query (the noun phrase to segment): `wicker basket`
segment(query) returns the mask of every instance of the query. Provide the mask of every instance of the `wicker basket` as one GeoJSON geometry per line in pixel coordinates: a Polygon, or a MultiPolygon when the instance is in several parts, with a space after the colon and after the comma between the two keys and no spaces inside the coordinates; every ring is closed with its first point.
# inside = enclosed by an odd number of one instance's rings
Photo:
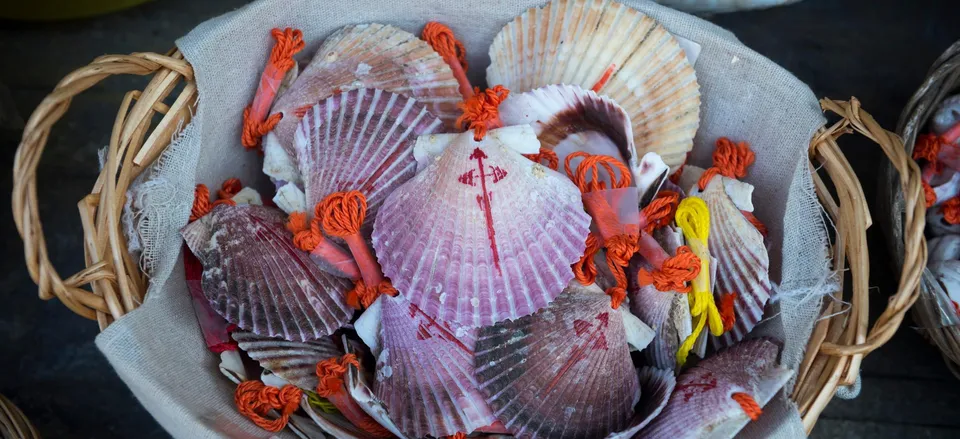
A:
{"type": "Polygon", "coordinates": [[[5,439],[40,439],[39,433],[19,408],[10,400],[0,394],[0,438],[5,439]]]}
{"type": "MultiPolygon", "coordinates": [[[[912,153],[915,141],[942,100],[949,95],[957,93],[960,88],[960,42],[956,42],[945,51],[935,62],[923,83],[905,107],[898,122],[897,131],[903,137],[907,154],[912,153]]],[[[922,334],[940,349],[946,363],[953,374],[960,379],[960,326],[943,326],[936,296],[946,297],[946,293],[929,270],[924,269],[921,284],[921,299],[913,314],[917,324],[922,328],[922,334]]],[[[887,198],[880,201],[891,207],[890,225],[887,230],[895,255],[901,252],[902,241],[896,240],[903,234],[900,213],[904,204],[894,185],[886,184],[881,187],[880,193],[887,198]]],[[[889,171],[885,174],[889,178],[893,173],[889,171]]]]}
{"type": "MultiPolygon", "coordinates": [[[[119,222],[127,186],[164,150],[175,130],[186,122],[197,93],[190,66],[176,51],[166,55],[147,53],[102,57],[65,77],[30,117],[16,157],[13,204],[17,227],[24,241],[27,265],[43,300],[56,297],[81,316],[97,320],[102,328],[136,308],[143,298],[146,284],[137,263],[127,253],[119,222]],[[127,92],[115,122],[106,164],[92,192],[78,204],[84,231],[86,269],[63,279],[50,263],[38,213],[36,189],[36,167],[53,124],[67,111],[71,98],[107,77],[116,74],[154,75],[145,90],[127,92]],[[176,98],[170,94],[180,82],[186,82],[176,98]],[[153,123],[156,112],[165,115],[159,122],[153,123]]],[[[839,386],[855,384],[863,357],[889,340],[918,296],[919,275],[926,260],[926,245],[923,238],[924,210],[919,168],[908,157],[898,136],[882,129],[855,99],[848,102],[822,100],[822,108],[840,116],[840,121],[819,131],[810,144],[810,158],[836,186],[836,197],[817,173],[813,175],[819,197],[837,229],[833,251],[836,271],[849,270],[853,279],[849,294],[838,290],[834,296],[853,305],[848,313],[839,313],[838,301],[825,301],[823,315],[828,315],[815,326],[792,398],[798,403],[808,433],[839,386]],[[890,300],[884,313],[870,327],[868,284],[869,269],[865,225],[871,221],[859,182],[836,142],[842,135],[855,131],[878,143],[893,163],[911,208],[904,219],[904,247],[909,251],[897,292],[890,300]]]]}

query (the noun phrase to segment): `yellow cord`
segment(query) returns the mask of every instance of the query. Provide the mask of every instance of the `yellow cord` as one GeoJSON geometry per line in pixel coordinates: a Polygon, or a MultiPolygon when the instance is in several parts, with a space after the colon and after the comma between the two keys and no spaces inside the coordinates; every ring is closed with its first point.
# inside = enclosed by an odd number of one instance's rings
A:
{"type": "Polygon", "coordinates": [[[339,410],[330,402],[326,399],[320,397],[314,392],[310,391],[306,391],[308,398],[308,402],[312,408],[318,409],[326,413],[333,414],[339,413],[339,410]]]}
{"type": "Polygon", "coordinates": [[[687,197],[679,204],[675,218],[676,223],[682,230],[688,245],[701,262],[701,271],[692,283],[692,291],[688,295],[688,300],[690,305],[691,315],[695,320],[696,326],[693,332],[684,342],[677,353],[678,364],[682,366],[699,335],[707,323],[712,334],[716,336],[723,335],[723,324],[710,285],[710,255],[707,244],[709,239],[710,225],[710,213],[706,203],[699,197],[687,197]]]}

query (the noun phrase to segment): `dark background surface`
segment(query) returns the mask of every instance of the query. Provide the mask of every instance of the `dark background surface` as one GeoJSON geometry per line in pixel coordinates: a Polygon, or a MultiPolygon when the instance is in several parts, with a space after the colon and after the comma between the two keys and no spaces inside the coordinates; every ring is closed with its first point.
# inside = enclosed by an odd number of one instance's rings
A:
{"type": "MultiPolygon", "coordinates": [[[[806,0],[798,4],[770,10],[714,16],[709,19],[733,32],[746,44],[785,67],[808,84],[818,96],[844,98],[856,95],[883,126],[893,130],[900,111],[939,54],[960,36],[960,1],[806,0]]],[[[46,437],[168,437],[134,398],[93,344],[98,325],[75,315],[57,301],[41,302],[23,264],[22,246],[7,207],[0,219],[3,235],[4,269],[0,274],[0,390],[18,404],[46,437]]],[[[192,1],[164,0],[98,18],[56,23],[17,23],[0,21],[0,83],[7,85],[12,103],[24,120],[62,76],[104,54],[169,50],[174,40],[202,21],[247,3],[243,0],[192,1]]],[[[813,437],[862,437],[885,438],[960,437],[960,383],[947,372],[936,349],[926,343],[908,320],[888,345],[866,358],[862,366],[863,391],[855,401],[833,399],[815,428],[813,437]]],[[[42,218],[52,261],[63,276],[82,269],[81,229],[75,206],[96,180],[97,149],[105,145],[123,92],[145,85],[141,79],[113,79],[76,98],[50,138],[38,175],[42,218]]],[[[871,250],[871,305],[874,316],[878,315],[896,284],[879,226],[869,230],[871,250]]],[[[878,170],[883,158],[879,148],[866,142],[845,140],[842,147],[862,182],[869,202],[876,200],[878,170]]],[[[0,193],[11,193],[11,167],[20,132],[0,126],[0,193]]],[[[874,217],[885,214],[873,209],[874,217]]]]}

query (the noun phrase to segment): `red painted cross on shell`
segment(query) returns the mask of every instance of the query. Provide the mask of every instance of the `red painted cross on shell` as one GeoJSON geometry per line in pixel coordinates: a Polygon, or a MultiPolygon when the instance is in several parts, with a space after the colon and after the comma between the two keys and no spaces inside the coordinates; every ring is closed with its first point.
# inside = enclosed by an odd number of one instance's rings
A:
{"type": "Polygon", "coordinates": [[[507,172],[498,166],[489,166],[490,172],[485,172],[483,160],[489,157],[478,147],[474,149],[468,159],[477,161],[477,169],[472,169],[460,175],[458,179],[459,182],[473,187],[477,185],[475,176],[478,176],[481,187],[481,194],[477,196],[477,201],[480,208],[484,212],[489,241],[495,267],[500,273],[499,253],[497,248],[491,208],[491,200],[493,196],[493,191],[487,189],[487,177],[492,177],[492,184],[496,184],[502,180],[507,176],[507,172]]]}

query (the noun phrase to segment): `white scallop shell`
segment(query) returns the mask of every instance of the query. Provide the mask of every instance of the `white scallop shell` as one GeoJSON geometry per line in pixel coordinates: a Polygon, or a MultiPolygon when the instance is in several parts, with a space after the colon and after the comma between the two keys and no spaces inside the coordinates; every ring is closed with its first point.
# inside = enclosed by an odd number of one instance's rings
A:
{"type": "Polygon", "coordinates": [[[637,168],[638,162],[629,117],[620,106],[610,99],[575,85],[560,84],[541,87],[522,93],[513,93],[499,105],[500,120],[506,125],[529,125],[533,127],[540,141],[541,147],[554,151],[557,155],[561,164],[565,162],[566,156],[575,151],[584,151],[589,153],[617,157],[632,168],[637,168]]]}
{"type": "Polygon", "coordinates": [[[938,262],[950,260],[956,260],[960,259],[960,235],[947,235],[934,238],[928,241],[928,265],[938,262]]]}
{"type": "Polygon", "coordinates": [[[389,195],[376,219],[373,236],[373,245],[384,273],[407,299],[433,318],[470,327],[485,325],[534,313],[558,296],[574,276],[570,267],[583,253],[590,220],[583,207],[579,190],[564,176],[527,159],[488,134],[480,143],[473,140],[473,133],[467,132],[450,144],[436,162],[389,195]]]}
{"type": "Polygon", "coordinates": [[[686,371],[678,378],[675,389],[665,409],[638,436],[653,439],[732,438],[751,420],[732,396],[735,393],[747,393],[763,408],[793,375],[793,371],[778,364],[779,347],[772,341],[765,339],[751,339],[719,352],[686,371]]]}
{"type": "Polygon", "coordinates": [[[710,212],[710,230],[708,246],[712,256],[717,259],[717,279],[713,287],[716,298],[723,294],[736,293],[737,297],[734,305],[736,321],[732,329],[715,339],[718,347],[729,346],[744,338],[762,318],[764,309],[773,292],[773,288],[769,278],[769,258],[762,236],[752,224],[747,220],[726,192],[724,182],[728,177],[719,176],[713,178],[704,191],[699,195],[706,203],[710,212]]]}
{"type": "Polygon", "coordinates": [[[633,414],[633,409],[640,398],[640,386],[630,356],[620,312],[611,308],[610,298],[594,285],[584,287],[574,280],[568,289],[548,307],[535,314],[479,329],[475,357],[476,373],[480,388],[498,419],[516,436],[522,438],[550,438],[601,437],[628,427],[633,414]]]}
{"type": "Polygon", "coordinates": [[[618,103],[629,115],[638,157],[650,151],[657,153],[674,169],[683,163],[693,144],[693,139],[699,125],[700,92],[695,73],[678,41],[662,26],[653,19],[629,7],[612,0],[555,0],[540,8],[531,8],[506,25],[495,38],[489,50],[491,64],[487,70],[488,84],[500,84],[517,93],[552,84],[573,84],[591,90],[610,69],[612,75],[598,93],[609,97],[618,103]]]}
{"type": "Polygon", "coordinates": [[[297,129],[294,141],[298,166],[303,179],[307,205],[310,209],[333,192],[357,190],[366,195],[367,211],[364,223],[367,230],[371,226],[379,208],[388,194],[412,177],[416,171],[416,163],[413,154],[413,145],[419,135],[431,133],[441,128],[441,121],[432,115],[414,99],[376,89],[356,89],[325,99],[306,112],[297,129]]]}
{"type": "Polygon", "coordinates": [[[452,435],[458,432],[470,432],[497,421],[477,387],[473,361],[476,330],[459,327],[433,319],[402,297],[381,296],[381,308],[382,324],[380,328],[382,347],[377,357],[377,369],[374,390],[377,397],[384,402],[395,425],[404,433],[414,437],[438,437],[452,435]]]}
{"type": "Polygon", "coordinates": [[[940,135],[946,132],[954,125],[960,121],[960,95],[954,95],[943,100],[936,110],[931,120],[931,129],[935,135],[940,135]]]}
{"type": "Polygon", "coordinates": [[[316,373],[316,366],[318,362],[343,355],[342,350],[337,343],[328,337],[323,337],[310,342],[289,341],[281,338],[267,337],[260,336],[248,331],[237,331],[232,334],[233,339],[237,341],[240,348],[252,359],[256,361],[264,368],[289,383],[306,390],[314,391],[319,383],[316,373]]]}
{"type": "Polygon", "coordinates": [[[323,271],[293,244],[291,235],[284,227],[285,215],[278,209],[252,205],[220,205],[207,215],[188,225],[181,232],[187,245],[204,266],[202,281],[203,292],[215,310],[229,322],[259,335],[301,341],[310,341],[329,335],[349,321],[354,311],[344,302],[343,296],[352,286],[347,280],[335,277],[323,271]]]}
{"type": "Polygon", "coordinates": [[[325,40],[310,63],[300,74],[288,91],[280,96],[271,110],[271,114],[282,113],[283,117],[275,129],[281,145],[293,156],[292,141],[299,118],[296,110],[310,106],[335,94],[359,88],[375,88],[397,93],[416,99],[434,115],[451,124],[461,114],[456,105],[462,101],[458,83],[445,61],[430,45],[410,33],[389,25],[375,24],[350,25],[339,30],[325,40]]]}

